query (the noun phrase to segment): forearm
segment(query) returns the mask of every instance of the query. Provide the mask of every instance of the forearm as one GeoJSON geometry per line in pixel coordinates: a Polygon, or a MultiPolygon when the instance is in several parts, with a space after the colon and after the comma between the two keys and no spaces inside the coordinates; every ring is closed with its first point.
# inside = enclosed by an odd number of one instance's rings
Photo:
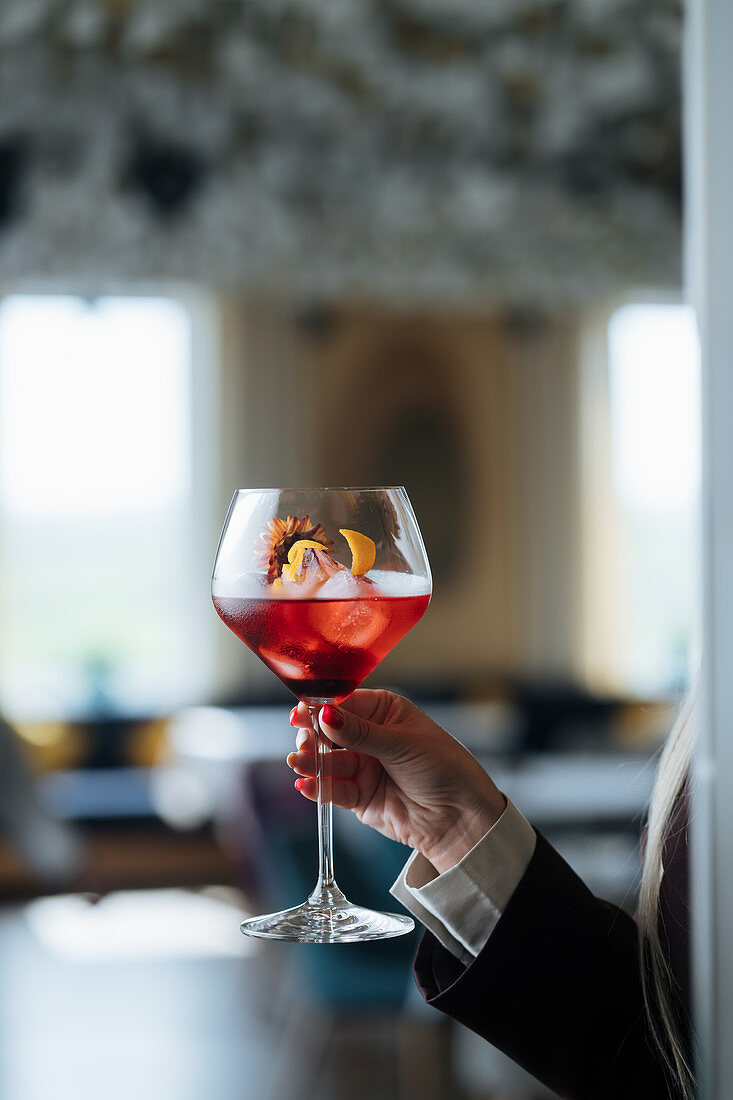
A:
{"type": "Polygon", "coordinates": [[[594,898],[560,856],[540,837],[528,869],[478,957],[465,967],[429,934],[422,939],[415,965],[418,983],[428,1002],[477,1032],[567,1100],[669,1100],[669,1091],[661,1065],[648,1035],[641,985],[636,926],[629,916],[594,898]]]}

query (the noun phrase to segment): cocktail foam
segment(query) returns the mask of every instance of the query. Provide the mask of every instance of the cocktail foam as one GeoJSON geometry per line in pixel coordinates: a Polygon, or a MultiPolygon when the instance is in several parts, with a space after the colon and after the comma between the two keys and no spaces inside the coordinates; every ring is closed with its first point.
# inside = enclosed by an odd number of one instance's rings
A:
{"type": "Polygon", "coordinates": [[[303,599],[336,600],[383,597],[397,598],[430,594],[430,584],[426,578],[407,573],[384,570],[371,570],[365,577],[355,576],[348,572],[340,572],[329,579],[311,584],[291,583],[274,585],[264,573],[245,573],[233,578],[215,578],[212,585],[212,595],[219,599],[263,599],[284,600],[303,599]]]}
{"type": "Polygon", "coordinates": [[[366,575],[379,589],[381,594],[392,597],[402,597],[422,595],[429,595],[431,591],[430,582],[424,577],[402,572],[383,570],[372,570],[366,575]]]}

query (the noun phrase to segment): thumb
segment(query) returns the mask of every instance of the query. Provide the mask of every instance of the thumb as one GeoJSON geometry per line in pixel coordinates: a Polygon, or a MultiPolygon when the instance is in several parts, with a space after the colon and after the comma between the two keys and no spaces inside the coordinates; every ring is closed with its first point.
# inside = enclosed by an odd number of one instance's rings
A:
{"type": "Polygon", "coordinates": [[[387,762],[393,761],[404,755],[404,738],[387,726],[371,722],[360,716],[336,707],[327,703],[321,710],[319,716],[319,724],[328,738],[338,746],[370,755],[387,762]]]}

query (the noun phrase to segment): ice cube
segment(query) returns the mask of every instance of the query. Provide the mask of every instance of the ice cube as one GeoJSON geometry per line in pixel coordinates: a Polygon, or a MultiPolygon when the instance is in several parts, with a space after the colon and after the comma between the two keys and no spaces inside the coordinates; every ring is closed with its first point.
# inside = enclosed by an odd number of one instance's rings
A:
{"type": "MultiPolygon", "coordinates": [[[[312,625],[319,636],[330,645],[343,649],[369,650],[389,625],[390,614],[381,601],[374,599],[355,599],[341,596],[335,598],[338,602],[326,602],[322,596],[324,585],[320,592],[318,601],[312,605],[311,614],[312,625]]],[[[360,579],[351,577],[352,581],[356,582],[360,579]]]]}
{"type": "Polygon", "coordinates": [[[215,598],[223,599],[236,598],[263,598],[269,585],[267,575],[260,573],[248,572],[237,575],[219,578],[215,578],[212,587],[212,593],[215,598]]]}
{"type": "Polygon", "coordinates": [[[352,575],[348,570],[344,569],[343,571],[336,573],[325,581],[319,588],[318,598],[325,600],[339,600],[354,599],[364,595],[366,586],[361,583],[361,578],[352,575]]]}
{"type": "Polygon", "coordinates": [[[295,554],[293,561],[284,567],[282,579],[290,598],[315,598],[317,589],[330,578],[346,571],[344,566],[333,559],[324,551],[311,546],[295,554]]]}
{"type": "Polygon", "coordinates": [[[272,649],[264,648],[260,649],[259,656],[276,674],[286,679],[300,679],[304,674],[304,668],[308,667],[304,664],[305,654],[301,654],[300,660],[284,651],[273,647],[272,649]]]}

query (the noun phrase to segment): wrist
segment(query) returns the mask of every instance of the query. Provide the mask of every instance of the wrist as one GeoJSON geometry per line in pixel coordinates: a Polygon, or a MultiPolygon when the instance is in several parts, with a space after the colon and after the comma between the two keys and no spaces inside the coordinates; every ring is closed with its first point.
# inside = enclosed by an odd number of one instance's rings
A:
{"type": "Polygon", "coordinates": [[[471,809],[464,810],[439,839],[423,848],[422,853],[441,875],[458,864],[479,841],[484,837],[500,818],[506,807],[506,797],[497,790],[495,796],[489,801],[471,809]]]}

